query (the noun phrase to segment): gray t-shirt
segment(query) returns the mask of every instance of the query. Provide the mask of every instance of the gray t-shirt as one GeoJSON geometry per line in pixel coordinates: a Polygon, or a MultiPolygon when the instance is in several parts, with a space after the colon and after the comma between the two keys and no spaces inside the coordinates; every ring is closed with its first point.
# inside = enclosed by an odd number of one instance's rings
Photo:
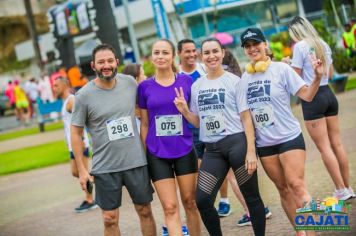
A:
{"type": "Polygon", "coordinates": [[[137,84],[133,77],[121,74],[116,77],[116,82],[115,87],[109,90],[100,88],[92,81],[76,93],[74,108],[71,123],[73,126],[87,127],[92,138],[93,154],[92,168],[91,173],[96,174],[116,172],[122,171],[146,165],[147,164],[145,155],[138,131],[135,118],[135,107],[137,92],[137,84]]]}

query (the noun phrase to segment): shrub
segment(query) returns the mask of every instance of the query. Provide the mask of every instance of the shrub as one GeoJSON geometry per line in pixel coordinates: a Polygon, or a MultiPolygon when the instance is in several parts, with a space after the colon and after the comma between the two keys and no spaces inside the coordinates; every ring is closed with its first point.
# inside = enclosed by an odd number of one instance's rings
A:
{"type": "Polygon", "coordinates": [[[345,50],[338,48],[337,48],[333,50],[333,63],[335,70],[339,73],[343,73],[347,72],[354,71],[356,70],[356,57],[350,58],[346,55],[345,50]]]}

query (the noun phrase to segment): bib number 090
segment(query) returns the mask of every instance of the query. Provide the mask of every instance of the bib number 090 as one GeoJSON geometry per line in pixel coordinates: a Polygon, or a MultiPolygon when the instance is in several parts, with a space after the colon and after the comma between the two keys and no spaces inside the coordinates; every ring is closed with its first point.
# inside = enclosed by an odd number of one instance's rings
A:
{"type": "Polygon", "coordinates": [[[211,122],[207,122],[206,125],[207,130],[215,130],[220,128],[220,123],[217,121],[209,121],[211,122]]]}

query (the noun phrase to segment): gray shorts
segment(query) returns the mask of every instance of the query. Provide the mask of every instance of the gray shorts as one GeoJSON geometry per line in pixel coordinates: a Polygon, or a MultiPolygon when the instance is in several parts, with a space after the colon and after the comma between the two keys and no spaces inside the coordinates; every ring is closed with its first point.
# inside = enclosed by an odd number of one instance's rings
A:
{"type": "Polygon", "coordinates": [[[122,187],[125,186],[129,193],[131,197],[133,203],[139,205],[143,205],[149,203],[153,200],[153,190],[148,172],[147,166],[143,166],[123,171],[111,173],[98,174],[94,174],[95,192],[95,201],[98,206],[103,210],[113,210],[118,208],[121,206],[122,196],[122,187]]]}

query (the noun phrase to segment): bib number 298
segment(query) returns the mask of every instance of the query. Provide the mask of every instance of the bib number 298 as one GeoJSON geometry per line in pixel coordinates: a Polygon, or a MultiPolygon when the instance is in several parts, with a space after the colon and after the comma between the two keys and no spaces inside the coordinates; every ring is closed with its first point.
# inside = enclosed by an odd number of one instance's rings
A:
{"type": "Polygon", "coordinates": [[[132,127],[131,117],[127,116],[129,117],[123,117],[113,120],[108,121],[106,122],[107,130],[109,138],[110,141],[127,138],[134,136],[133,125],[132,127]]]}
{"type": "Polygon", "coordinates": [[[128,128],[127,124],[122,124],[124,125],[118,124],[120,125],[114,126],[111,127],[112,131],[112,134],[119,134],[125,132],[129,131],[128,130],[128,128]]]}

